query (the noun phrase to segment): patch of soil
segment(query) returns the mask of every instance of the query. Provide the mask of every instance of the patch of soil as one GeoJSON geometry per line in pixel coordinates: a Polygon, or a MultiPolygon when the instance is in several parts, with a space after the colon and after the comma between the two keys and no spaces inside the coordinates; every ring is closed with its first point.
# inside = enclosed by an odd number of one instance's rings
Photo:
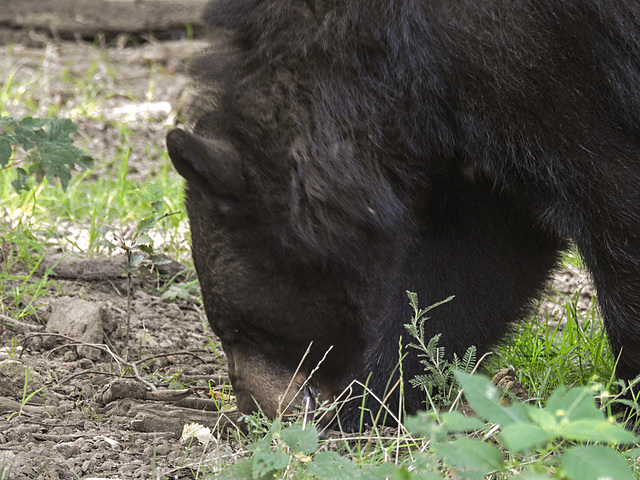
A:
{"type": "MultiPolygon", "coordinates": [[[[126,294],[126,280],[121,274],[122,260],[116,256],[74,262],[78,267],[78,278],[56,278],[57,290],[54,295],[37,297],[39,307],[31,317],[17,322],[3,316],[0,331],[0,345],[6,346],[0,356],[0,399],[0,467],[8,472],[8,478],[72,479],[89,476],[109,478],[195,478],[232,449],[237,437],[235,423],[238,415],[223,389],[230,384],[226,377],[225,358],[218,341],[207,328],[200,304],[188,301],[167,301],[153,293],[157,280],[150,278],[137,279],[129,306],[126,294]],[[206,446],[194,437],[180,439],[185,425],[196,422],[227,441],[222,445],[212,439],[206,446]],[[124,359],[122,336],[127,317],[127,307],[130,315],[129,356],[124,359]],[[102,278],[87,272],[86,263],[101,263],[102,278]]],[[[62,273],[69,277],[68,267],[62,273]]]]}
{"type": "MultiPolygon", "coordinates": [[[[53,271],[42,295],[34,299],[34,313],[17,321],[3,314],[5,307],[22,307],[31,300],[21,296],[22,305],[12,305],[10,290],[20,288],[20,282],[8,282],[0,315],[0,477],[14,479],[72,479],[94,477],[117,479],[154,478],[198,478],[238,448],[235,422],[238,416],[230,402],[225,357],[218,341],[209,330],[200,303],[189,300],[164,300],[158,292],[164,280],[153,275],[133,278],[129,299],[122,256],[88,258],[66,253],[46,257],[32,281],[37,282],[49,266],[53,271]],[[211,430],[212,435],[182,437],[185,424],[197,423],[211,430]],[[127,323],[130,328],[127,349],[124,341],[127,323]]],[[[187,60],[205,48],[199,41],[169,41],[144,44],[134,48],[106,48],[81,42],[48,43],[39,49],[19,44],[0,47],[0,84],[22,85],[38,107],[38,115],[45,116],[51,108],[75,119],[79,132],[79,146],[93,155],[98,165],[113,158],[123,143],[118,125],[128,123],[129,178],[152,181],[165,135],[177,116],[188,107],[189,82],[183,74],[187,60]],[[93,103],[99,105],[101,120],[91,120],[81,112],[93,103]],[[85,82],[93,82],[96,98],[85,97],[85,82]]],[[[28,114],[27,106],[12,98],[4,107],[15,117],[28,114]]],[[[165,278],[189,274],[176,262],[162,267],[165,278]]]]}
{"type": "MultiPolygon", "coordinates": [[[[207,326],[201,306],[196,301],[182,300],[165,301],[157,292],[158,281],[153,277],[135,279],[129,299],[122,257],[89,258],[71,256],[48,258],[43,265],[54,269],[48,293],[35,300],[39,306],[30,317],[18,322],[3,315],[0,319],[0,371],[0,469],[8,479],[70,479],[94,477],[117,479],[156,478],[197,478],[213,464],[222,464],[239,447],[236,430],[237,411],[218,412],[216,406],[227,399],[222,391],[228,384],[225,355],[207,326]],[[191,437],[180,441],[185,425],[195,422],[211,429],[221,440],[191,437]],[[127,323],[131,327],[126,351],[123,338],[127,323]]],[[[0,48],[0,82],[38,82],[40,95],[36,100],[44,116],[51,105],[61,106],[63,113],[78,111],[86,100],[62,77],[76,76],[80,82],[90,72],[103,97],[100,103],[107,121],[82,120],[81,115],[76,122],[86,143],[83,147],[102,161],[112,158],[120,144],[117,122],[132,122],[137,125],[131,139],[130,176],[146,182],[152,175],[157,157],[149,154],[149,146],[163,149],[167,126],[187,101],[188,82],[182,74],[186,60],[204,47],[199,42],[163,42],[132,48],[103,49],[83,43],[49,44],[40,49],[16,45],[0,48]]],[[[577,272],[566,270],[556,278],[555,288],[566,295],[573,294],[586,279],[577,272]]],[[[6,105],[16,117],[27,112],[24,106],[17,102],[6,105]]],[[[592,290],[584,288],[581,309],[591,301],[592,290]]],[[[541,314],[554,313],[553,301],[544,303],[541,314]]],[[[181,270],[180,265],[173,265],[170,277],[181,270]]]]}

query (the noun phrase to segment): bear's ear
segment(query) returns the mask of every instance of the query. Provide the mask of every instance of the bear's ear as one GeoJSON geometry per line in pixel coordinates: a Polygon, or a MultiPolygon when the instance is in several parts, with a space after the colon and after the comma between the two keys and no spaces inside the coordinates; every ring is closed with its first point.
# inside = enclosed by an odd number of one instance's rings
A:
{"type": "Polygon", "coordinates": [[[174,166],[180,175],[186,179],[190,188],[195,187],[206,197],[217,202],[241,201],[246,193],[246,188],[239,154],[232,144],[225,140],[214,138],[207,138],[179,129],[173,129],[167,134],[166,141],[168,152],[174,166]]]}

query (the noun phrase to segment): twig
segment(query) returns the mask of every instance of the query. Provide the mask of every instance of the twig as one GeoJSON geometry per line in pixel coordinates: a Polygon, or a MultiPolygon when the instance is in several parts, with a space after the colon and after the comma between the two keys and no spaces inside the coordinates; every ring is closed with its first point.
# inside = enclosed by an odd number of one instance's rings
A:
{"type": "Polygon", "coordinates": [[[20,321],[13,318],[4,314],[0,314],[0,320],[7,325],[14,325],[22,327],[27,329],[34,330],[41,330],[45,328],[44,326],[40,325],[35,325],[20,321]]]}
{"type": "Polygon", "coordinates": [[[179,352],[169,353],[160,354],[142,358],[133,363],[140,364],[145,363],[156,360],[160,358],[173,356],[180,355],[188,355],[192,356],[197,359],[203,363],[206,363],[206,360],[192,352],[186,351],[179,352]]]}

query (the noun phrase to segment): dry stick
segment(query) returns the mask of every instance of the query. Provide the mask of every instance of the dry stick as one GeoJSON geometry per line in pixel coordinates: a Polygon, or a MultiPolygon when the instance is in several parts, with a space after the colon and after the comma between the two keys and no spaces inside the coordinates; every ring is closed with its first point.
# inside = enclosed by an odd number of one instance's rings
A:
{"type": "Polygon", "coordinates": [[[128,347],[130,331],[131,305],[131,298],[132,294],[131,287],[131,281],[132,275],[130,270],[131,266],[131,262],[132,254],[130,250],[126,250],[127,266],[128,269],[127,274],[126,286],[127,292],[126,322],[126,331],[124,335],[124,340],[125,352],[127,351],[128,347]]]}
{"type": "Polygon", "coordinates": [[[0,314],[0,320],[6,324],[15,325],[32,330],[40,330],[46,328],[41,325],[35,325],[20,321],[13,318],[4,314],[0,314]]]}
{"type": "MultiPolygon", "coordinates": [[[[151,360],[155,360],[160,358],[173,356],[178,355],[189,355],[199,360],[203,363],[207,363],[204,359],[193,352],[187,351],[181,351],[179,352],[167,353],[154,355],[137,360],[135,363],[139,364],[148,362],[151,360]]],[[[204,349],[199,351],[205,351],[204,349]]]]}
{"type": "Polygon", "coordinates": [[[94,370],[86,370],[81,372],[75,373],[64,378],[58,381],[58,385],[61,385],[77,377],[85,375],[102,375],[115,377],[120,378],[136,378],[132,376],[123,376],[116,373],[109,372],[105,372],[94,370]]]}

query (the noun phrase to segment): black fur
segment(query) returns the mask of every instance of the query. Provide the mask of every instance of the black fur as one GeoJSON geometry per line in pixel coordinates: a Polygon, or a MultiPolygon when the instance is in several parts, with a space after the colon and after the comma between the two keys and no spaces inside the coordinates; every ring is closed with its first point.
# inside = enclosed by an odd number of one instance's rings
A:
{"type": "MultiPolygon", "coordinates": [[[[425,306],[454,294],[456,299],[432,311],[427,335],[439,333],[448,352],[463,352],[470,344],[487,351],[523,315],[543,288],[568,240],[575,243],[593,276],[610,342],[620,358],[617,375],[628,380],[640,372],[640,2],[632,0],[220,0],[210,4],[205,18],[217,31],[212,51],[195,63],[194,75],[211,105],[191,134],[177,130],[168,135],[168,149],[178,170],[187,180],[194,255],[209,321],[228,352],[241,352],[242,364],[230,370],[237,391],[260,400],[260,387],[245,388],[237,370],[256,364],[264,371],[292,375],[310,340],[315,343],[301,370],[307,375],[331,345],[335,346],[311,383],[335,395],[353,379],[363,380],[371,373],[369,387],[381,398],[398,365],[398,341],[410,316],[405,290],[415,291],[425,306]]],[[[423,400],[419,391],[406,385],[406,411],[415,411],[423,400]]],[[[359,411],[353,406],[340,415],[349,429],[355,427],[359,411]]],[[[415,356],[408,357],[403,368],[406,380],[420,371],[415,356]]],[[[245,398],[240,408],[252,409],[253,403],[245,398]]]]}

